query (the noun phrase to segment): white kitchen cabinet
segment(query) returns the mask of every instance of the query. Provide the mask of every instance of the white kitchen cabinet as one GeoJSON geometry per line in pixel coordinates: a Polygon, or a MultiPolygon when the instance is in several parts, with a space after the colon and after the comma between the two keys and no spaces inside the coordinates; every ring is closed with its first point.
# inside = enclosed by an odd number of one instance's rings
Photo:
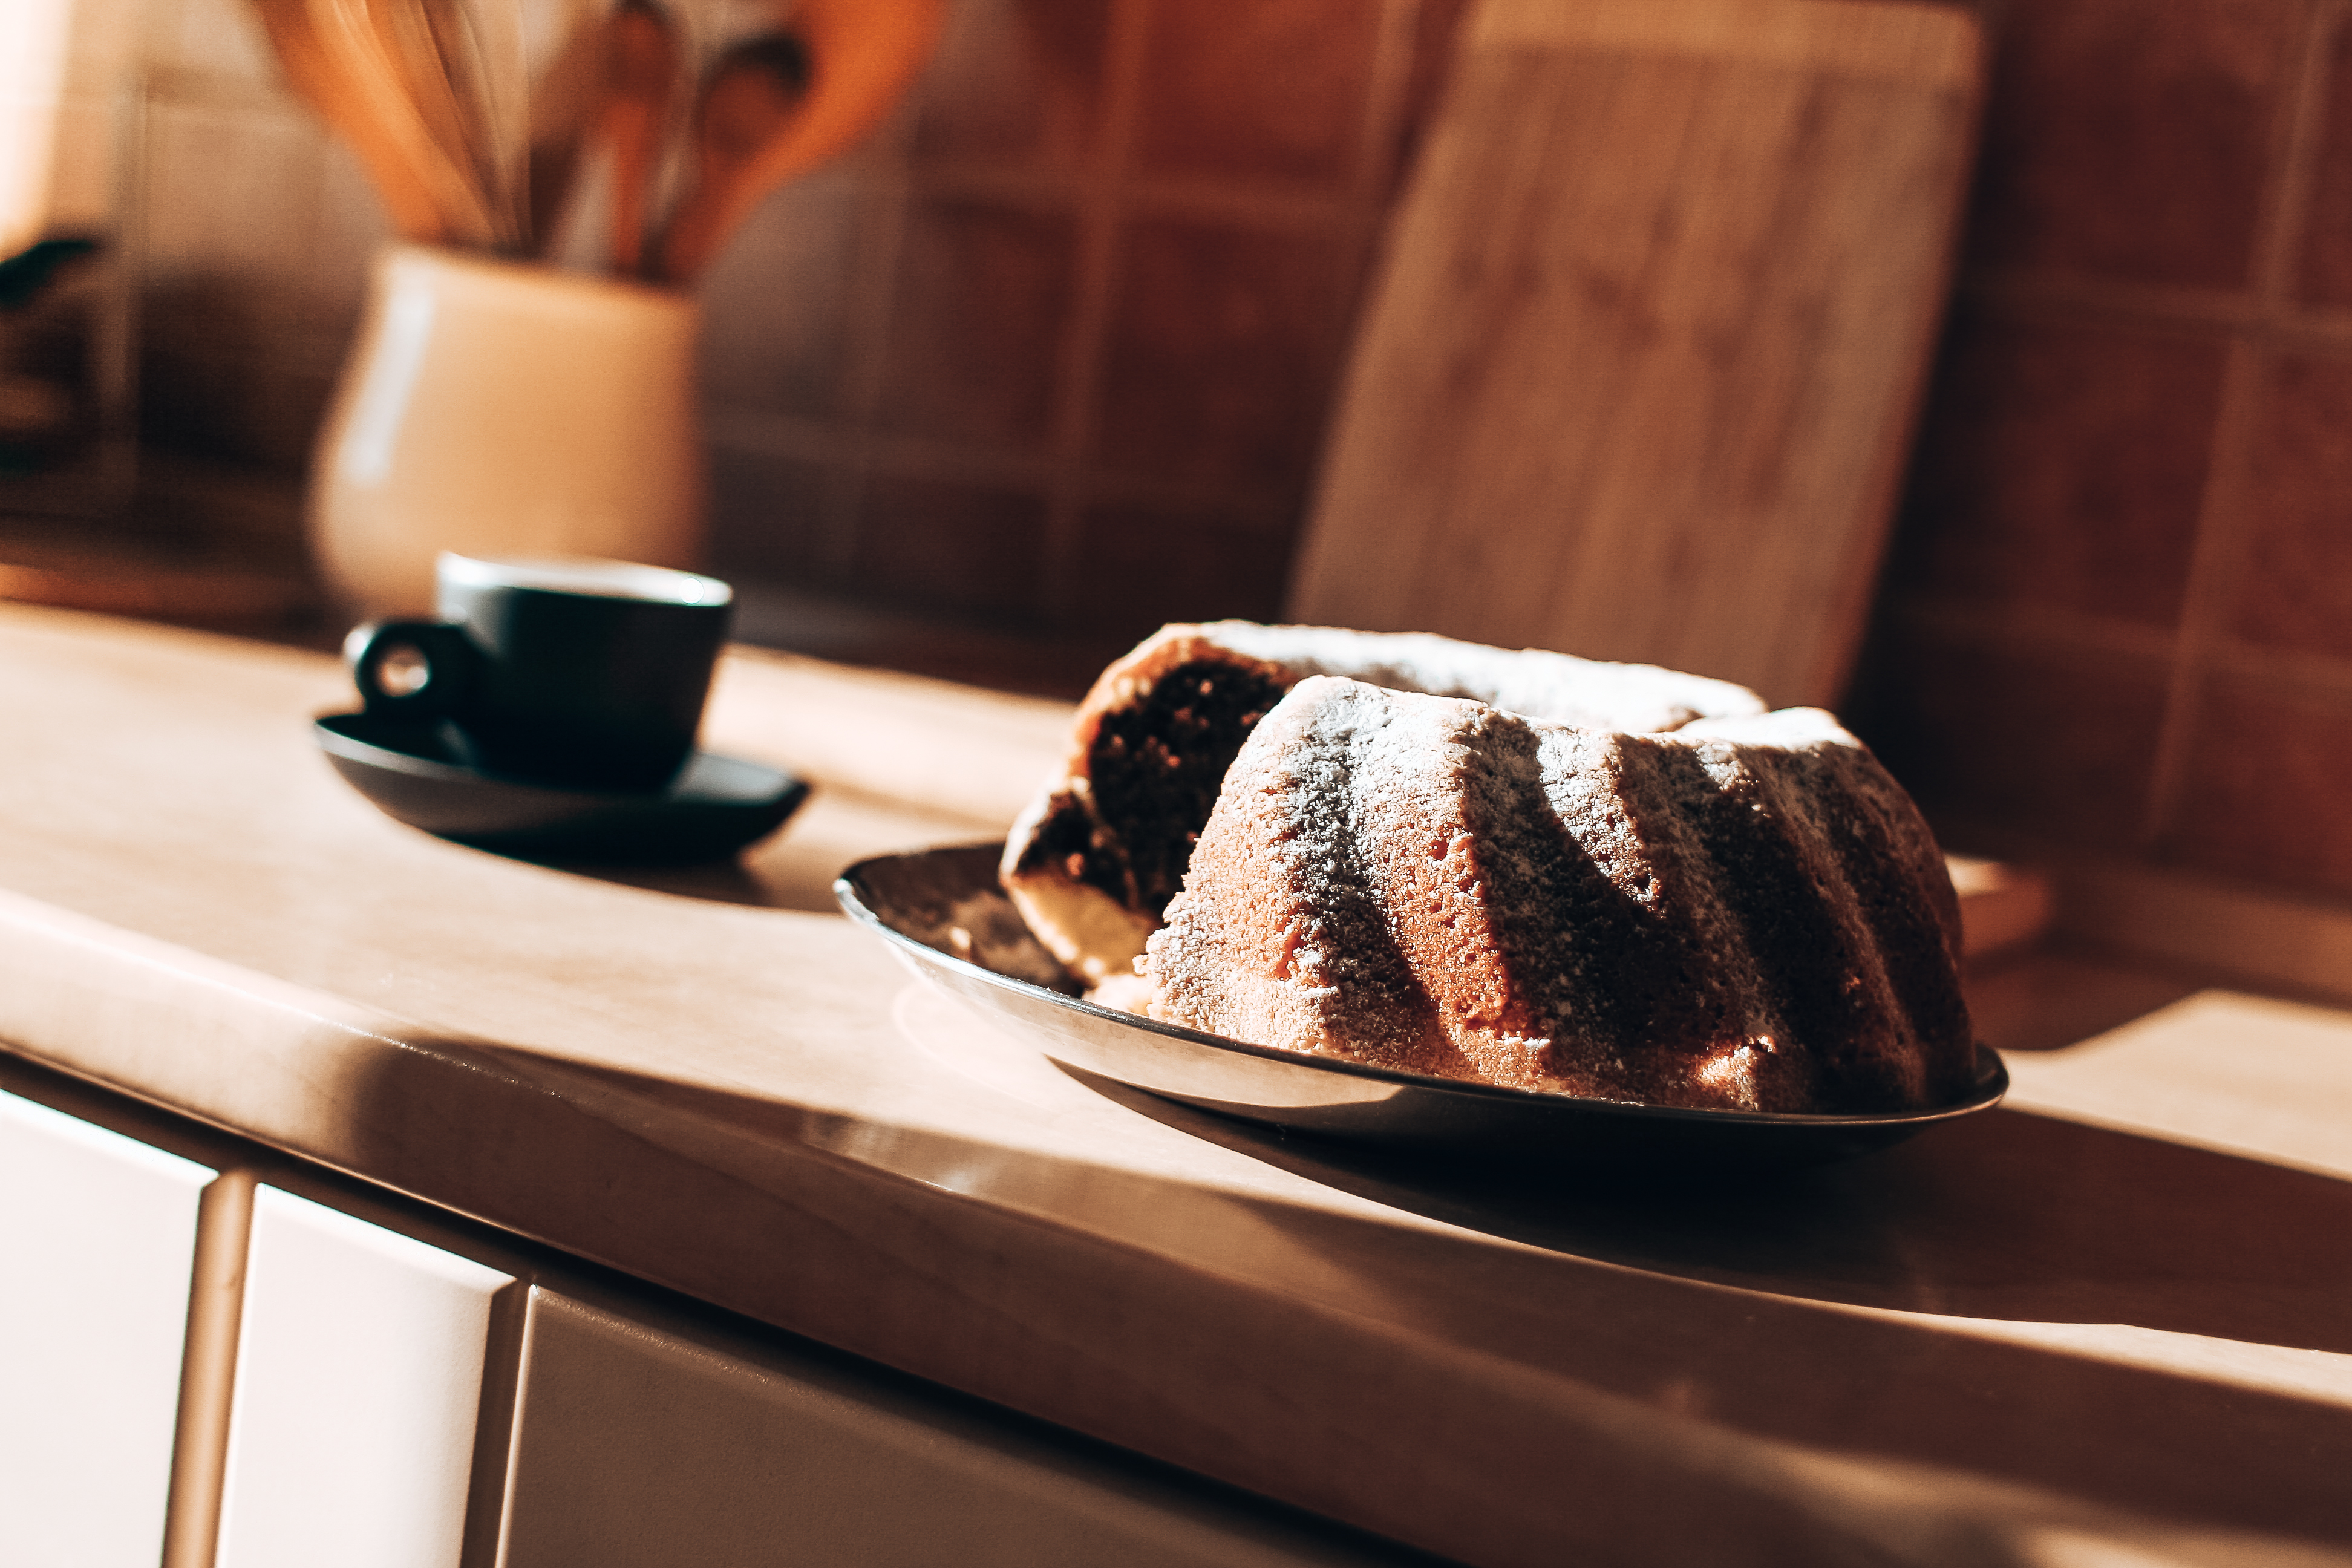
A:
{"type": "Polygon", "coordinates": [[[222,1492],[217,1568],[454,1568],[459,1563],[493,1302],[511,1276],[266,1184],[256,1194],[222,1492]]]}
{"type": "Polygon", "coordinates": [[[777,1563],[857,1564],[857,1568],[1280,1568],[1389,1562],[1276,1517],[1044,1442],[1014,1424],[814,1362],[801,1371],[766,1346],[757,1363],[535,1287],[530,1294],[509,1478],[502,1568],[765,1568],[777,1563]]]}
{"type": "Polygon", "coordinates": [[[709,1315],[540,1253],[202,1131],[129,1118],[120,1124],[215,1162],[200,1164],[31,1101],[0,1094],[0,1566],[153,1568],[167,1542],[179,1568],[748,1568],[780,1563],[1269,1568],[1396,1563],[1408,1554],[787,1337],[709,1315]],[[191,1339],[191,1267],[205,1306],[191,1339]]]}
{"type": "Polygon", "coordinates": [[[0,1563],[56,1568],[154,1568],[164,1535],[200,1199],[215,1171],[18,1097],[0,1092],[0,1563]]]}

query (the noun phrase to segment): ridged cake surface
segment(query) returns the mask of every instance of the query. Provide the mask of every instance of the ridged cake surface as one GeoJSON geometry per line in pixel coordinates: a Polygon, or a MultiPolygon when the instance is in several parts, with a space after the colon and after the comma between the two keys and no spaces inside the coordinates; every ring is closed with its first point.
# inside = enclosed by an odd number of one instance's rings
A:
{"type": "Polygon", "coordinates": [[[1253,727],[1294,685],[1312,676],[1342,676],[1389,688],[1475,700],[1525,715],[1623,731],[1671,731],[1699,718],[1765,711],[1756,694],[1728,683],[1650,667],[1587,660],[1539,650],[1507,651],[1425,634],[1389,634],[1229,621],[1167,626],[1103,671],[1078,709],[1066,761],[1034,798],[1010,835],[1001,873],[1006,890],[1042,942],[1092,983],[1128,974],[1181,879],[1230,764],[1253,727]]]}
{"type": "Polygon", "coordinates": [[[1695,721],[1660,735],[1533,721],[1479,702],[1410,694],[1328,677],[1299,682],[1255,730],[1235,761],[1144,964],[1153,1016],[1245,1041],[1495,1085],[1664,1105],[1786,1111],[1883,1111],[1942,1104],[1965,1091],[1974,1045],[1957,978],[1958,907],[1941,856],[1914,805],[1865,747],[1819,710],[1695,721]]]}

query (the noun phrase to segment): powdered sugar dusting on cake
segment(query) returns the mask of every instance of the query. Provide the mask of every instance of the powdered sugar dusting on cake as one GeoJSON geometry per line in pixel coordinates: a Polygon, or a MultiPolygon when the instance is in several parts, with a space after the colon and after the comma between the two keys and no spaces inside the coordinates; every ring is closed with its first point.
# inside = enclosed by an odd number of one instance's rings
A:
{"type": "Polygon", "coordinates": [[[1503,650],[1427,633],[1373,633],[1341,628],[1226,621],[1202,625],[1198,633],[1232,649],[1305,675],[1337,675],[1392,689],[1474,700],[1525,716],[1628,731],[1671,731],[1707,716],[1762,714],[1767,707],[1756,694],[1733,683],[1652,666],[1591,660],[1541,649],[1503,650]]]}
{"type": "Polygon", "coordinates": [[[1964,1084],[1972,1047],[1927,867],[1941,864],[1916,814],[1861,744],[1815,710],[1719,721],[1669,735],[1621,734],[1534,721],[1470,701],[1399,693],[1345,679],[1312,677],[1291,690],[1243,748],[1147,960],[1155,1016],[1244,1039],[1478,1081],[1657,1103],[1783,1110],[1887,1109],[1932,1102],[1964,1084]]]}

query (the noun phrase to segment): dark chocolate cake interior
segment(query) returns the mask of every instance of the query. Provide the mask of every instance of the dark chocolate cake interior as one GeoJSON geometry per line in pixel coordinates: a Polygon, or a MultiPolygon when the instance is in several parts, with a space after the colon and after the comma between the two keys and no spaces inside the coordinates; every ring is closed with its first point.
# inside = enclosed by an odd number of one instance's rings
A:
{"type": "Polygon", "coordinates": [[[1255,668],[1213,661],[1196,661],[1179,666],[1153,683],[1139,701],[1103,715],[1088,759],[1096,821],[1125,824],[1124,844],[1104,843],[1108,835],[1097,832],[1082,879],[1121,897],[1129,906],[1156,916],[1179,889],[1196,840],[1216,801],[1226,772],[1253,728],[1282,696],[1287,685],[1255,668]],[[1115,869],[1101,861],[1112,855],[1124,862],[1115,869]]]}

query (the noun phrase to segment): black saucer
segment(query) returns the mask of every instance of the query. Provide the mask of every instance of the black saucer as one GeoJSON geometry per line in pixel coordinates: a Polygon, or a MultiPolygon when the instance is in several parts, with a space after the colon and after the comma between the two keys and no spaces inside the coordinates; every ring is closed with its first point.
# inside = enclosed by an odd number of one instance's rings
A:
{"type": "Polygon", "coordinates": [[[725,858],[766,836],[786,820],[805,798],[809,786],[787,773],[748,761],[697,752],[667,790],[635,795],[572,790],[484,773],[467,765],[441,725],[346,712],[316,720],[315,738],[339,773],[388,816],[435,835],[475,847],[533,858],[646,863],[685,863],[725,858]]]}

